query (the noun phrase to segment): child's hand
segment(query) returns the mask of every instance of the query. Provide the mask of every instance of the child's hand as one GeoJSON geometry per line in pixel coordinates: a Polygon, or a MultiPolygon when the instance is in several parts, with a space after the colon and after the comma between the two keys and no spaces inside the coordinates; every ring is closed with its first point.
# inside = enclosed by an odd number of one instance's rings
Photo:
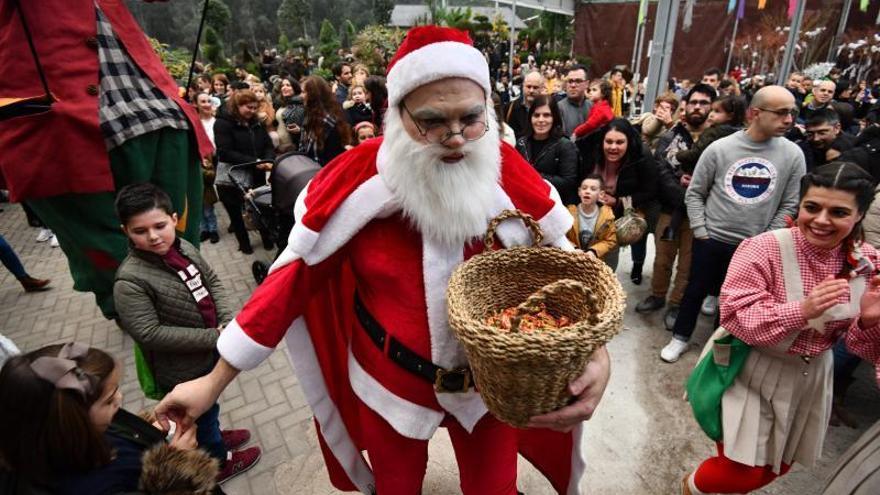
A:
{"type": "Polygon", "coordinates": [[[182,428],[177,428],[173,437],[170,443],[170,446],[179,450],[195,450],[198,446],[196,435],[197,427],[194,423],[192,426],[184,431],[182,428]]]}
{"type": "Polygon", "coordinates": [[[691,181],[692,176],[687,174],[684,174],[680,179],[680,184],[684,187],[688,187],[691,181]]]}

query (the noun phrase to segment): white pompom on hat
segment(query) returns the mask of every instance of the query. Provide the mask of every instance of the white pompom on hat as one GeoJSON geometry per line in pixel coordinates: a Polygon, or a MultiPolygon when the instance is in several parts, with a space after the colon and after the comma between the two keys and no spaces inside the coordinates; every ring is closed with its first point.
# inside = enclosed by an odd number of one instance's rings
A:
{"type": "Polygon", "coordinates": [[[489,68],[485,58],[481,52],[475,48],[467,32],[453,28],[436,26],[421,26],[410,29],[395,55],[389,63],[387,70],[388,107],[397,106],[405,96],[420,86],[445,78],[458,77],[470,79],[481,87],[488,98],[491,93],[490,86],[489,68]]]}

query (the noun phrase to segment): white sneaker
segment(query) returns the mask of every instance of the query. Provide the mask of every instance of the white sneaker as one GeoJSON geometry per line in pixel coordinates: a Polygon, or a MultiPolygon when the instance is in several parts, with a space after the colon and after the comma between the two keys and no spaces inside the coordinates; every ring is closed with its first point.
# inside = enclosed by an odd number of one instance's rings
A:
{"type": "Polygon", "coordinates": [[[56,248],[59,247],[59,243],[57,238],[58,237],[53,234],[50,239],[49,242],[49,243],[52,248],[56,248]]]}
{"type": "Polygon", "coordinates": [[[36,238],[36,242],[44,242],[50,240],[53,236],[52,230],[45,228],[41,228],[36,238]]]}
{"type": "Polygon", "coordinates": [[[715,316],[718,309],[718,297],[710,295],[704,299],[700,310],[702,315],[709,316],[715,316]]]}
{"type": "Polygon", "coordinates": [[[684,352],[686,352],[689,347],[689,343],[673,337],[670,341],[661,351],[660,356],[662,360],[668,363],[673,363],[677,361],[684,352]]]}

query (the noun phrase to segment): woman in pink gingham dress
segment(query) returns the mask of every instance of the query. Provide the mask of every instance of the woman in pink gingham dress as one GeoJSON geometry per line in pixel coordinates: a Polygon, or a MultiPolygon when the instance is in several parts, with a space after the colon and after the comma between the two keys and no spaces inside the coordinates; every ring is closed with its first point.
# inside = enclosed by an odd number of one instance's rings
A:
{"type": "Polygon", "coordinates": [[[764,486],[786,472],[794,461],[810,468],[820,456],[831,410],[833,359],[829,350],[839,338],[844,338],[850,350],[876,365],[880,364],[880,276],[876,275],[879,254],[870,245],[861,243],[861,221],[873,197],[873,178],[856,165],[836,162],[819,168],[802,178],[800,207],[795,227],[761,234],[742,242],[732,259],[721,293],[721,327],[753,348],[742,370],[722,399],[723,442],[718,443],[719,455],[705,461],[682,481],[683,494],[722,493],[746,493],[764,486]]]}

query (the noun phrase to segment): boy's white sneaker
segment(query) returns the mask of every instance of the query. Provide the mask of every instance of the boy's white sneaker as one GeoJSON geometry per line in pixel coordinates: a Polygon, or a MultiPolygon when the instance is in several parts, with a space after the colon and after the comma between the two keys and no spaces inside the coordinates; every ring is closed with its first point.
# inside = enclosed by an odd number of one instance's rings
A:
{"type": "Polygon", "coordinates": [[[673,363],[677,361],[683,353],[687,351],[689,343],[673,337],[670,341],[661,351],[660,356],[662,360],[668,363],[673,363]]]}
{"type": "Polygon", "coordinates": [[[36,242],[44,242],[50,240],[53,236],[52,230],[45,228],[41,228],[36,238],[36,242]]]}
{"type": "Polygon", "coordinates": [[[53,234],[50,239],[49,242],[49,243],[52,248],[56,248],[59,247],[59,243],[57,238],[58,237],[53,234]]]}
{"type": "Polygon", "coordinates": [[[718,297],[709,295],[704,300],[701,306],[701,314],[708,316],[715,316],[718,309],[718,297]]]}

